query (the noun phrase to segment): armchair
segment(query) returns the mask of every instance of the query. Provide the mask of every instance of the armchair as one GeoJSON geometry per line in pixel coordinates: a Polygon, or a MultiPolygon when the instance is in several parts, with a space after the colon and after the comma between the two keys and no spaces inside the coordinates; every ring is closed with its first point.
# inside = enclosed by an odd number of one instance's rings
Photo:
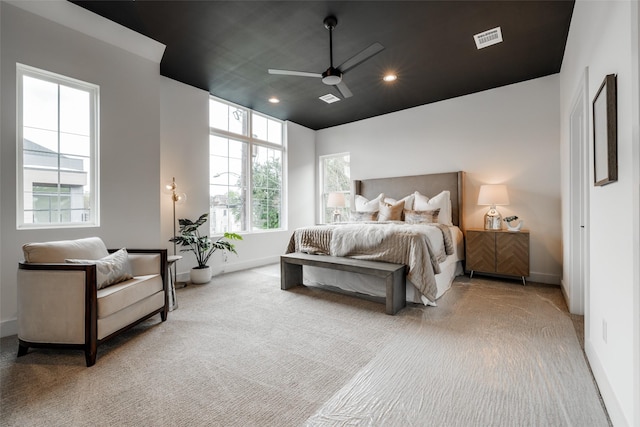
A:
{"type": "MultiPolygon", "coordinates": [[[[84,350],[87,368],[95,364],[98,345],[158,313],[163,321],[168,317],[167,249],[143,250],[127,249],[124,253],[128,279],[100,288],[99,277],[102,278],[102,259],[117,251],[108,250],[100,238],[93,237],[83,239],[42,243],[31,243],[23,246],[25,262],[19,263],[18,276],[18,334],[19,342],[18,357],[25,355],[30,347],[76,348],[84,350]]],[[[113,269],[112,264],[106,263],[107,269],[113,269]]]]}

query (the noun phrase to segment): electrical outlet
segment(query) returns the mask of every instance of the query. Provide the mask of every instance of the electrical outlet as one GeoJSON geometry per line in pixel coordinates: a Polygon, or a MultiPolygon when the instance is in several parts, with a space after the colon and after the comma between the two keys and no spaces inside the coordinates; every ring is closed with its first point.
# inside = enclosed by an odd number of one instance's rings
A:
{"type": "Polygon", "coordinates": [[[607,323],[605,319],[603,319],[602,322],[602,334],[603,340],[606,344],[607,342],[607,323]]]}

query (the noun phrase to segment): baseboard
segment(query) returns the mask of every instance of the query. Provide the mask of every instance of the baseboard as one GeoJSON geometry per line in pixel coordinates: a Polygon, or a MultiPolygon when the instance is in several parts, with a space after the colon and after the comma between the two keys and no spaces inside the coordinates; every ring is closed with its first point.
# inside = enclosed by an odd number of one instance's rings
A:
{"type": "Polygon", "coordinates": [[[555,285],[561,285],[561,276],[556,274],[552,274],[536,272],[531,272],[528,278],[528,280],[533,282],[540,283],[555,285]]]}
{"type": "Polygon", "coordinates": [[[12,320],[7,320],[0,322],[0,337],[5,337],[15,335],[17,335],[18,327],[17,323],[17,319],[10,319],[12,320]]]}
{"type": "Polygon", "coordinates": [[[601,395],[606,407],[608,414],[613,425],[617,427],[626,427],[631,425],[626,418],[618,400],[608,380],[607,376],[594,348],[589,339],[585,339],[585,352],[601,395]]]}
{"type": "MultiPolygon", "coordinates": [[[[212,274],[214,277],[221,274],[233,272],[262,266],[279,262],[281,256],[277,255],[268,257],[250,260],[250,261],[231,263],[213,266],[212,269],[212,274]]],[[[184,272],[177,275],[177,282],[189,282],[189,272],[184,272]]]]}
{"type": "Polygon", "coordinates": [[[569,300],[569,296],[566,290],[566,288],[564,280],[561,280],[560,282],[560,286],[563,296],[567,302],[567,304],[569,300]]]}

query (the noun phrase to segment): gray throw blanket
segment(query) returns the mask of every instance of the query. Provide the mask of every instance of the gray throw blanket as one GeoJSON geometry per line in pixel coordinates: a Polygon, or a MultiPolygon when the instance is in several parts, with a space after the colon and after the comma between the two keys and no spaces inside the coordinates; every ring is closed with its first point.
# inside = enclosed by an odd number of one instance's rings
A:
{"type": "Polygon", "coordinates": [[[426,298],[434,302],[438,291],[434,275],[440,273],[439,264],[445,260],[447,256],[453,253],[453,240],[449,228],[440,224],[407,224],[400,222],[362,222],[305,227],[295,230],[288,245],[287,253],[300,252],[338,256],[345,256],[353,258],[389,262],[408,266],[408,277],[426,298]]]}

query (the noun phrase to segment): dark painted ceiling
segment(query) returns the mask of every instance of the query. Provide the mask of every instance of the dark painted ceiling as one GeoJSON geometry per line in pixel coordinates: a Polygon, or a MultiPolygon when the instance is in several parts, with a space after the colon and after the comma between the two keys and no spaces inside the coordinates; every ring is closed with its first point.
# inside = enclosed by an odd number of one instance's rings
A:
{"type": "Polygon", "coordinates": [[[557,73],[560,69],[575,1],[481,1],[139,1],[72,1],[85,8],[165,44],[166,48],[160,67],[162,75],[205,90],[216,96],[284,120],[289,120],[315,130],[557,73]],[[271,68],[321,73],[329,67],[329,32],[323,25],[324,17],[334,14],[339,22],[333,32],[333,59],[336,67],[375,42],[386,47],[383,51],[345,73],[344,80],[354,96],[332,104],[327,104],[317,98],[330,92],[342,98],[336,87],[324,85],[319,78],[270,75],[267,70],[271,68]],[[473,35],[500,26],[505,42],[477,50],[473,35]],[[386,84],[380,79],[388,71],[396,72],[399,80],[386,84]],[[276,96],[282,101],[275,105],[268,102],[270,96],[276,96]]]}

